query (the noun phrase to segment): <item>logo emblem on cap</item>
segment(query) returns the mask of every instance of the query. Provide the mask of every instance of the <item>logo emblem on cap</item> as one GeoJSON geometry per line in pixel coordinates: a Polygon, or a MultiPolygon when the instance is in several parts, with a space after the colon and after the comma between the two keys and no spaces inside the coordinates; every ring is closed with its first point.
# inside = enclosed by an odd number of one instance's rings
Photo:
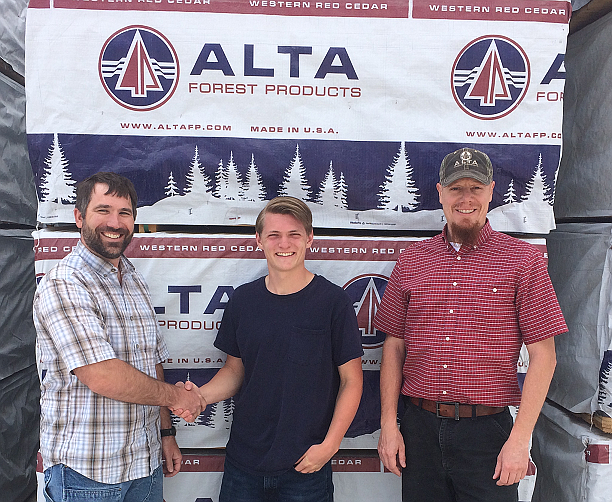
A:
{"type": "Polygon", "coordinates": [[[530,63],[524,50],[515,42],[507,37],[497,35],[477,38],[466,45],[458,55],[452,68],[451,83],[454,98],[461,109],[470,116],[485,120],[498,119],[511,113],[520,103],[526,94],[530,80],[530,63]]]}
{"type": "Polygon", "coordinates": [[[153,28],[135,25],[121,29],[108,38],[102,48],[99,60],[99,75],[104,88],[111,98],[120,105],[133,111],[148,111],[159,107],[169,100],[177,87],[179,75],[179,64],[175,50],[166,37],[153,28]]]}

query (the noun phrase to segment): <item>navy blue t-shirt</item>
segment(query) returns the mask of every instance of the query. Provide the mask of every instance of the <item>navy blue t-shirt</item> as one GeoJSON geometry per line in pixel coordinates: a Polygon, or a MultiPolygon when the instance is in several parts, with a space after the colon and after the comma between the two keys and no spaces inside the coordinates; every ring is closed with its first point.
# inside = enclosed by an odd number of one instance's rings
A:
{"type": "Polygon", "coordinates": [[[332,418],[339,385],[338,366],[363,355],[360,334],[352,302],[344,290],[321,276],[315,275],[311,282],[296,294],[277,295],[268,291],[263,277],[236,289],[224,312],[222,323],[213,345],[228,354],[242,359],[245,370],[244,382],[236,399],[232,426],[225,454],[235,465],[249,472],[272,475],[281,473],[293,467],[310,446],[323,442],[332,418]]]}

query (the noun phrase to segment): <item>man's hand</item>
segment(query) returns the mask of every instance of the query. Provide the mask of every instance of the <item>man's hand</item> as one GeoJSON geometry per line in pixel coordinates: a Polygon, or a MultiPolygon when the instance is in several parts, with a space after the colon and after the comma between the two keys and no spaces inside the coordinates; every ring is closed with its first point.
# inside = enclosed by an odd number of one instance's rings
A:
{"type": "Polygon", "coordinates": [[[529,463],[529,444],[513,440],[511,436],[506,442],[499,453],[493,479],[497,479],[497,485],[511,485],[517,483],[524,478],[527,472],[529,463]]]}
{"type": "Polygon", "coordinates": [[[397,426],[391,426],[387,428],[381,428],[378,445],[378,450],[379,456],[386,469],[400,477],[402,469],[406,467],[405,442],[397,426]]]}
{"type": "Polygon", "coordinates": [[[180,388],[179,395],[179,399],[174,406],[170,407],[170,410],[176,415],[188,422],[194,422],[195,420],[204,409],[207,403],[206,402],[201,395],[198,387],[189,381],[185,383],[177,381],[176,386],[180,388]]]}
{"type": "Polygon", "coordinates": [[[334,450],[323,443],[312,445],[298,461],[294,468],[298,472],[306,474],[319,471],[331,458],[335,454],[337,450],[334,450]]]}
{"type": "Polygon", "coordinates": [[[173,477],[179,472],[181,467],[182,455],[174,436],[166,436],[161,438],[162,446],[162,453],[164,461],[163,467],[164,477],[173,477]]]}
{"type": "Polygon", "coordinates": [[[181,394],[188,397],[185,403],[192,403],[197,402],[198,407],[190,407],[187,405],[178,404],[170,408],[173,413],[179,417],[182,418],[188,422],[194,422],[195,420],[208,404],[202,396],[197,386],[188,380],[186,383],[178,382],[175,385],[181,389],[181,394]]]}

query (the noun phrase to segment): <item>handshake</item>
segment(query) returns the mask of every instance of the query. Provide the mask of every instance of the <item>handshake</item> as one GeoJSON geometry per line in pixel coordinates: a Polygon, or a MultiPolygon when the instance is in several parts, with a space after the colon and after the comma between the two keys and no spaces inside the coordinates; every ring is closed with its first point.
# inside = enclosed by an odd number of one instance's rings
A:
{"type": "Polygon", "coordinates": [[[188,422],[194,422],[195,420],[208,404],[200,392],[200,390],[196,385],[189,381],[185,382],[177,382],[175,386],[179,388],[174,404],[168,407],[174,414],[188,422]]]}

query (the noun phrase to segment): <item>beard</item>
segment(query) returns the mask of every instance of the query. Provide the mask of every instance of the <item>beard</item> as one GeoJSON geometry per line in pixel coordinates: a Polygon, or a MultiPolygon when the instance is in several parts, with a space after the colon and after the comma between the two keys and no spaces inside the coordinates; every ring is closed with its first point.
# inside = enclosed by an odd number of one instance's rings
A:
{"type": "Polygon", "coordinates": [[[478,241],[478,237],[479,237],[482,226],[477,223],[473,225],[468,227],[460,226],[455,223],[449,225],[450,235],[453,242],[474,246],[478,241]]]}
{"type": "Polygon", "coordinates": [[[81,232],[83,240],[87,247],[96,254],[107,259],[115,259],[120,257],[131,241],[133,236],[134,232],[129,233],[126,229],[115,229],[108,227],[99,227],[94,229],[87,225],[84,220],[81,232]],[[107,233],[121,234],[124,238],[120,238],[115,242],[104,243],[100,235],[104,232],[107,233]]]}

